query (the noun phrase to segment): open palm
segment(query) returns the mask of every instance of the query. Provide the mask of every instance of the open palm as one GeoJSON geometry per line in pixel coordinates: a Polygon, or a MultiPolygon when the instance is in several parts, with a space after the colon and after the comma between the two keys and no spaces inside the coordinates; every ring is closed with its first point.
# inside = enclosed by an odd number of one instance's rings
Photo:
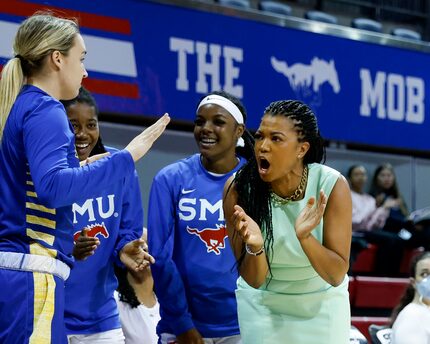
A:
{"type": "Polygon", "coordinates": [[[239,205],[235,205],[234,208],[235,211],[232,218],[234,225],[235,230],[241,238],[243,242],[249,245],[259,247],[263,246],[264,241],[262,235],[261,230],[257,223],[249,216],[245,212],[239,205]]]}
{"type": "Polygon", "coordinates": [[[129,151],[132,157],[135,162],[144,156],[152,146],[153,144],[159,137],[164,131],[166,127],[170,120],[170,116],[166,113],[152,125],[144,130],[143,132],[138,135],[127,145],[125,149],[129,151]]]}
{"type": "Polygon", "coordinates": [[[295,222],[295,229],[298,239],[303,239],[308,237],[313,229],[319,224],[324,214],[328,198],[321,189],[318,201],[313,197],[309,199],[304,209],[300,213],[295,222]]]}

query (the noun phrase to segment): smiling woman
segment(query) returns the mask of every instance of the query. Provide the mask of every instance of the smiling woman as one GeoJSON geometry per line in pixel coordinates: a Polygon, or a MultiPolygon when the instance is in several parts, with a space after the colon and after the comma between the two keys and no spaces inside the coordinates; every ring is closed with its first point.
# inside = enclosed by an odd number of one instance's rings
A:
{"type": "Polygon", "coordinates": [[[275,101],[267,107],[255,136],[255,155],[236,175],[231,177],[225,185],[224,208],[229,238],[237,260],[239,273],[237,296],[239,322],[244,344],[254,343],[343,344],[349,341],[350,316],[349,311],[347,273],[351,235],[351,196],[345,178],[338,172],[320,163],[324,156],[323,140],[318,129],[316,117],[308,106],[298,101],[275,101]]]}
{"type": "Polygon", "coordinates": [[[91,155],[101,154],[107,152],[102,142],[99,131],[98,118],[99,113],[97,104],[92,96],[85,88],[81,87],[78,97],[71,100],[63,100],[62,102],[67,112],[67,115],[75,133],[75,146],[80,161],[84,161],[91,155]]]}
{"type": "Polygon", "coordinates": [[[173,342],[181,344],[219,343],[232,344],[240,343],[239,329],[234,291],[236,287],[237,274],[233,268],[235,260],[228,243],[222,204],[222,192],[225,181],[242,167],[246,160],[235,152],[242,136],[247,150],[252,155],[252,137],[245,129],[246,111],[238,99],[225,92],[214,92],[202,98],[197,108],[194,130],[194,137],[199,149],[199,153],[163,168],[155,177],[151,189],[148,214],[148,228],[149,250],[157,261],[152,268],[156,292],[160,304],[161,318],[157,330],[163,344],[173,342]]]}
{"type": "MultiPolygon", "coordinates": [[[[99,204],[103,209],[108,202],[108,212],[93,211],[90,218],[85,212],[74,211],[74,231],[75,242],[73,254],[77,260],[65,287],[65,323],[69,344],[101,343],[124,344],[124,336],[120,326],[118,310],[114,297],[114,293],[117,283],[115,276],[112,262],[120,260],[129,270],[136,271],[135,263],[143,261],[142,257],[133,254],[136,248],[138,253],[143,242],[139,241],[142,232],[143,222],[143,212],[137,172],[117,182],[112,182],[105,186],[104,190],[94,193],[93,199],[102,200],[99,204]]],[[[81,86],[78,97],[68,101],[62,101],[75,133],[75,145],[80,161],[87,161],[87,157],[106,152],[113,155],[117,150],[103,145],[100,137],[98,123],[98,109],[95,100],[87,90],[81,86]]],[[[73,209],[84,209],[84,205],[88,200],[73,204],[73,209]]]]}

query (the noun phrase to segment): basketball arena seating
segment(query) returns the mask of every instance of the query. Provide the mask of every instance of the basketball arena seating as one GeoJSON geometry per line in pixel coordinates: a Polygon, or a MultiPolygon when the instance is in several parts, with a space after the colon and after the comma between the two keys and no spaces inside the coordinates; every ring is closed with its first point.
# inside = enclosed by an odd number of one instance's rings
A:
{"type": "Polygon", "coordinates": [[[354,28],[381,33],[383,29],[383,27],[381,23],[377,21],[371,19],[365,18],[356,18],[352,20],[351,25],[354,28]]]}
{"type": "Polygon", "coordinates": [[[251,7],[249,0],[218,0],[219,4],[226,6],[239,7],[239,8],[250,9],[251,7]]]}
{"type": "MultiPolygon", "coordinates": [[[[374,275],[375,260],[377,248],[377,245],[372,244],[368,244],[367,248],[361,251],[357,256],[356,260],[352,266],[352,275],[363,275],[367,274],[374,275]]],[[[423,247],[412,249],[406,249],[403,254],[403,258],[399,270],[399,276],[407,276],[409,272],[410,263],[413,258],[420,253],[424,251],[423,247]]]]}
{"type": "Polygon", "coordinates": [[[332,15],[322,11],[310,10],[305,13],[305,18],[311,20],[327,23],[332,24],[336,24],[339,22],[338,21],[336,17],[332,15]]]}
{"type": "Polygon", "coordinates": [[[409,278],[403,278],[380,277],[366,276],[354,276],[352,281],[354,293],[350,298],[352,301],[352,306],[356,309],[360,308],[363,309],[382,309],[391,310],[397,305],[399,301],[409,283],[409,278]]]}
{"type": "Polygon", "coordinates": [[[413,30],[402,28],[394,28],[391,32],[392,35],[394,36],[408,39],[413,40],[421,41],[422,39],[422,37],[420,33],[413,30]]]}
{"type": "Polygon", "coordinates": [[[289,5],[275,1],[261,1],[259,4],[259,9],[263,11],[263,12],[267,12],[285,15],[291,15],[292,11],[292,9],[289,5]]]}
{"type": "Polygon", "coordinates": [[[352,325],[356,327],[366,338],[367,339],[369,344],[372,343],[370,334],[369,334],[368,330],[370,325],[388,325],[390,321],[390,317],[368,317],[364,316],[356,317],[358,316],[353,316],[351,320],[352,320],[352,325]]]}
{"type": "Polygon", "coordinates": [[[398,278],[376,277],[358,276],[354,277],[350,276],[349,290],[352,316],[351,320],[351,324],[357,328],[367,339],[368,343],[372,343],[369,331],[370,325],[388,325],[390,321],[390,315],[393,308],[397,305],[409,282],[408,278],[398,278]],[[380,316],[356,315],[359,314],[373,314],[376,310],[385,315],[380,316]]]}
{"type": "Polygon", "coordinates": [[[395,278],[393,277],[379,277],[374,275],[375,258],[377,249],[377,245],[369,244],[366,248],[359,253],[355,262],[352,267],[349,279],[349,289],[352,318],[352,325],[356,327],[367,339],[371,344],[371,337],[368,330],[370,325],[388,325],[390,320],[390,315],[393,309],[398,303],[409,283],[408,273],[411,260],[418,254],[424,251],[422,247],[414,249],[405,250],[399,271],[399,275],[404,277],[395,278]]]}
{"type": "Polygon", "coordinates": [[[368,244],[367,248],[363,250],[357,255],[357,259],[356,260],[352,266],[352,270],[353,274],[362,274],[360,275],[366,274],[373,273],[375,265],[375,261],[377,246],[373,244],[368,244]]]}

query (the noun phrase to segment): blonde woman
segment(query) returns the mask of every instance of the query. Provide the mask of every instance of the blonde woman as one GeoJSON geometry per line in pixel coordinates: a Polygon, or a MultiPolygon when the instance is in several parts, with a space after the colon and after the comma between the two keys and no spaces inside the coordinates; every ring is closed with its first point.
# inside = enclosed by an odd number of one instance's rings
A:
{"type": "MultiPolygon", "coordinates": [[[[169,120],[168,115],[163,116],[158,122],[139,135],[123,150],[90,164],[80,167],[74,144],[74,135],[64,109],[58,99],[71,99],[77,96],[82,79],[88,76],[83,63],[86,53],[86,48],[76,22],[46,14],[36,14],[23,22],[17,31],[13,48],[15,56],[6,64],[2,72],[0,84],[0,259],[0,284],[3,288],[0,298],[0,342],[4,344],[19,343],[62,343],[66,341],[63,318],[64,308],[64,283],[69,274],[72,263],[73,233],[72,203],[88,199],[102,190],[109,182],[121,180],[134,172],[134,162],[141,158],[164,130],[169,120]]],[[[129,252],[119,251],[132,259],[136,259],[135,269],[144,269],[152,258],[139,247],[129,252]]]]}

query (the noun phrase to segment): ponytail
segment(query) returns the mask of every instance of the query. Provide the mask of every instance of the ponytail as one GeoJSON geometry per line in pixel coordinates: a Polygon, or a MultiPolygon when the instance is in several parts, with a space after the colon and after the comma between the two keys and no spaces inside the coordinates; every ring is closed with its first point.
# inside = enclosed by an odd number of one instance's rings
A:
{"type": "Polygon", "coordinates": [[[3,132],[11,109],[19,94],[26,78],[33,75],[42,69],[44,65],[45,57],[57,50],[66,56],[73,45],[74,39],[79,30],[77,23],[75,21],[56,17],[49,13],[40,13],[27,18],[20,26],[16,34],[13,45],[13,49],[15,57],[9,60],[2,70],[0,82],[0,141],[3,136],[3,132]]]}
{"type": "Polygon", "coordinates": [[[21,64],[21,60],[18,56],[14,58],[10,59],[4,67],[1,74],[0,83],[0,142],[3,135],[3,131],[8,117],[11,109],[24,83],[24,76],[21,64]]]}

